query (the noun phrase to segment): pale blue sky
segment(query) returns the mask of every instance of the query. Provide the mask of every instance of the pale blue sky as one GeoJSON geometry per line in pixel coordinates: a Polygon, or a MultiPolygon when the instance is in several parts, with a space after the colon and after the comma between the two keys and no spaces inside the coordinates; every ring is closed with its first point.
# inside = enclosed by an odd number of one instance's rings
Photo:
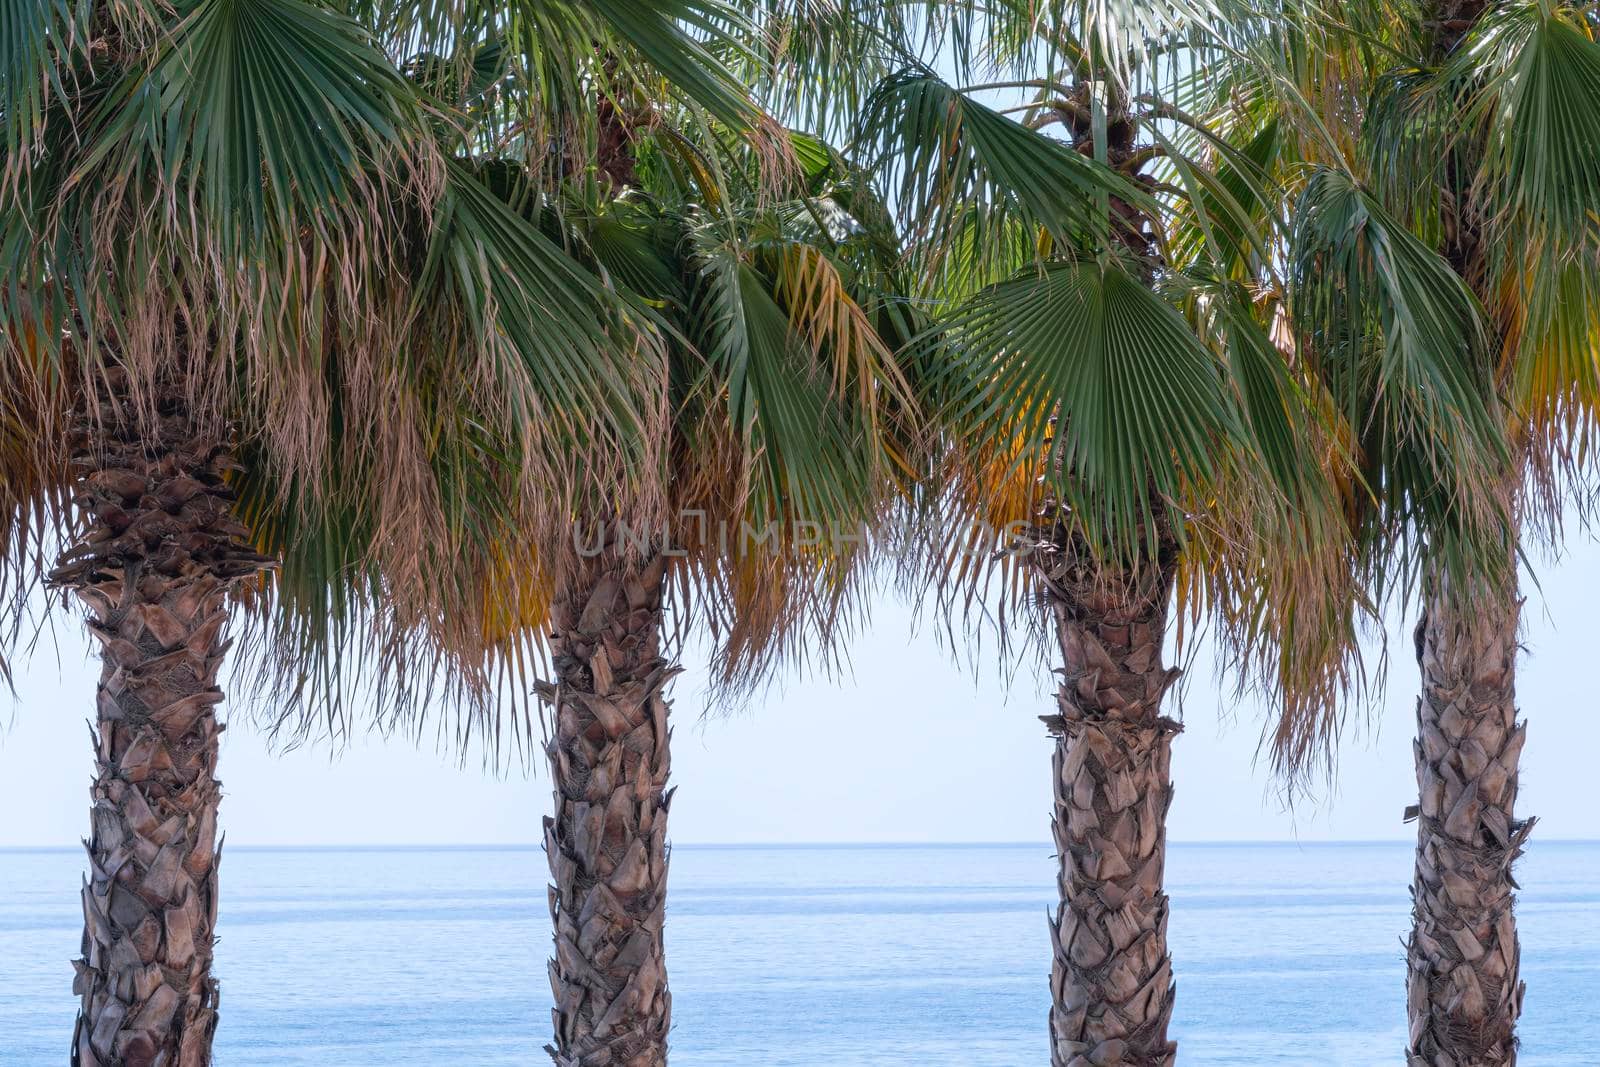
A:
{"type": "MultiPolygon", "coordinates": [[[[927,635],[911,637],[908,609],[887,600],[854,649],[854,676],[842,682],[792,681],[748,713],[702,723],[703,667],[692,655],[676,687],[673,838],[681,842],[1044,841],[1048,834],[1050,743],[1036,717],[1051,708],[1042,679],[1029,673],[1005,688],[991,667],[976,683],[927,635]]],[[[225,790],[223,821],[230,844],[535,843],[549,799],[543,771],[497,777],[458,767],[451,755],[404,741],[361,739],[335,761],[324,751],[272,752],[241,715],[224,737],[220,774],[225,790]]],[[[1182,701],[1187,730],[1177,741],[1171,835],[1176,840],[1409,838],[1400,814],[1414,791],[1410,752],[1416,675],[1407,640],[1395,641],[1383,721],[1343,746],[1339,789],[1322,803],[1285,812],[1264,769],[1254,765],[1260,709],[1220,700],[1205,651],[1193,666],[1182,701]]],[[[1595,597],[1600,588],[1600,548],[1577,538],[1567,561],[1539,569],[1543,590],[1528,589],[1520,695],[1530,726],[1520,811],[1540,816],[1540,838],[1600,838],[1592,795],[1593,759],[1600,742],[1600,720],[1594,713],[1595,597]]],[[[0,720],[0,845],[73,846],[86,830],[91,759],[88,728],[96,670],[74,625],[61,626],[61,667],[46,653],[19,665],[19,700],[0,720]]]]}

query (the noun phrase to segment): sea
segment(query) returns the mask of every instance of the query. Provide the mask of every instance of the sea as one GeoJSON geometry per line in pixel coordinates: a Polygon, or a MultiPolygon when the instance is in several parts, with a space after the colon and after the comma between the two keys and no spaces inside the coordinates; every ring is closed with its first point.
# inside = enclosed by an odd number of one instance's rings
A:
{"type": "MultiPolygon", "coordinates": [[[[679,846],[673,852],[667,938],[673,1005],[672,1058],[676,1067],[1029,1067],[1047,1064],[1047,914],[1056,891],[1050,845],[733,847],[679,846]]],[[[216,973],[223,989],[215,1058],[219,1067],[480,1067],[542,1064],[550,1011],[545,962],[550,942],[543,852],[535,848],[362,848],[230,849],[224,855],[216,973]]],[[[1399,1065],[1404,1043],[1404,936],[1409,920],[1409,844],[1174,844],[1169,854],[1170,938],[1178,981],[1173,1033],[1184,1065],[1399,1065]]],[[[1518,870],[1526,1000],[1521,1032],[1523,1067],[1600,1064],[1600,843],[1534,842],[1518,870]]],[[[79,950],[81,851],[0,850],[0,1065],[64,1065],[75,1011],[70,962],[79,950]]]]}

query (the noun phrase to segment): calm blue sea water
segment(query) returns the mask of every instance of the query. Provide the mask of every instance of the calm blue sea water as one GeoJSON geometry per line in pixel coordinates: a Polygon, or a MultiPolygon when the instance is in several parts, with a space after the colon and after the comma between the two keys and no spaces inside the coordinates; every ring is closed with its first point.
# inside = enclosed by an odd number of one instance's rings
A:
{"type": "MultiPolygon", "coordinates": [[[[1039,847],[680,848],[675,853],[668,937],[675,1010],[674,1063],[682,1067],[1033,1067],[1046,1062],[1046,911],[1053,893],[1051,849],[1039,847]]],[[[218,972],[224,987],[217,1059],[222,1066],[415,1067],[537,1064],[547,1025],[545,862],[536,850],[234,850],[226,853],[218,972]]],[[[1171,852],[1172,943],[1179,974],[1175,1029],[1186,1065],[1398,1065],[1403,1041],[1403,935],[1408,919],[1409,846],[1384,845],[1178,845],[1171,852]]],[[[1523,865],[1524,1064],[1530,1067],[1600,1063],[1600,844],[1535,843],[1523,865]]],[[[69,961],[77,952],[79,853],[0,851],[0,1065],[62,1065],[74,1012],[69,961]]]]}

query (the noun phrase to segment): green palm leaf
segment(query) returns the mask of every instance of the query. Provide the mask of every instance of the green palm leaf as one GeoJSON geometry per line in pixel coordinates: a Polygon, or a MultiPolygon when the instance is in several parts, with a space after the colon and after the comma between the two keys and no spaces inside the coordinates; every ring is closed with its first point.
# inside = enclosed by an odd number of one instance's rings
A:
{"type": "Polygon", "coordinates": [[[695,306],[700,347],[711,375],[696,388],[709,388],[725,397],[726,416],[754,465],[752,513],[759,521],[795,517],[820,523],[859,521],[871,486],[870,471],[824,370],[790,325],[789,317],[774,299],[769,283],[727,246],[701,245],[695,306]]]}
{"type": "Polygon", "coordinates": [[[754,55],[744,43],[754,36],[736,9],[717,0],[590,0],[590,4],[617,36],[628,43],[681,94],[733,129],[748,130],[756,125],[761,115],[742,85],[721,61],[716,60],[707,46],[691,34],[713,39],[721,48],[754,59],[754,55]]]}
{"type": "Polygon", "coordinates": [[[1443,258],[1390,217],[1374,199],[1342,173],[1321,169],[1311,179],[1294,207],[1290,306],[1302,348],[1355,432],[1367,483],[1378,492],[1375,510],[1367,512],[1371,535],[1365,544],[1378,564],[1380,582],[1391,560],[1405,590],[1415,576],[1424,534],[1435,539],[1430,549],[1467,575],[1477,559],[1493,559],[1505,515],[1498,474],[1507,458],[1491,377],[1490,356],[1480,309],[1469,288],[1443,258]]]}
{"type": "MultiPolygon", "coordinates": [[[[1378,396],[1394,406],[1402,434],[1426,445],[1430,462],[1444,466],[1493,453],[1496,432],[1482,402],[1488,385],[1486,336],[1475,298],[1449,264],[1391,218],[1373,198],[1342,173],[1324,168],[1310,180],[1295,207],[1293,247],[1296,251],[1294,300],[1297,321],[1314,329],[1330,350],[1359,357],[1347,365],[1328,363],[1324,369],[1340,377],[1343,388],[1335,391],[1350,405],[1362,396],[1378,396]],[[1363,372],[1381,375],[1382,389],[1368,391],[1358,379],[1363,372]]],[[[1368,414],[1348,407],[1351,424],[1367,424],[1368,414]]]]}
{"type": "Polygon", "coordinates": [[[1592,229],[1600,209],[1600,48],[1575,14],[1546,3],[1530,2],[1503,6],[1444,74],[1452,81],[1482,79],[1482,87],[1471,102],[1468,117],[1483,126],[1488,138],[1482,164],[1485,179],[1499,196],[1487,207],[1491,215],[1517,209],[1527,213],[1539,226],[1558,232],[1592,229]]]}
{"type": "Polygon", "coordinates": [[[449,163],[443,193],[436,205],[425,262],[415,284],[413,313],[423,318],[438,317],[445,331],[466,329],[485,376],[498,385],[494,395],[509,408],[502,414],[508,426],[535,426],[554,421],[570,431],[598,420],[626,430],[638,430],[629,384],[639,375],[648,327],[640,314],[630,326],[619,302],[561,248],[485,188],[463,163],[449,163]]]}
{"type": "Polygon", "coordinates": [[[0,3],[0,146],[7,162],[0,170],[0,192],[21,180],[43,133],[46,109],[51,99],[66,95],[61,70],[64,52],[71,50],[83,31],[82,11],[74,11],[68,0],[5,0],[0,3]]]}
{"type": "Polygon", "coordinates": [[[951,316],[942,343],[947,365],[942,371],[970,384],[951,387],[948,413],[958,438],[981,451],[1009,453],[1011,441],[1020,439],[1023,461],[1040,462],[1058,496],[1078,506],[1085,534],[1104,547],[1127,552],[1152,531],[1150,491],[1176,498],[1181,482],[1211,482],[1219,472],[1219,437],[1237,431],[1238,423],[1225,394],[1216,359],[1175,309],[1117,262],[1058,264],[988,289],[951,316]]]}
{"type": "Polygon", "coordinates": [[[94,113],[92,138],[68,183],[104,182],[114,189],[138,184],[168,187],[174,203],[197,202],[204,207],[209,233],[261,233],[269,223],[285,239],[293,239],[298,224],[369,206],[372,169],[381,156],[415,150],[406,134],[417,108],[411,90],[357,22],[306,0],[203,0],[167,30],[148,67],[135,68],[113,87],[94,113]]]}
{"type": "Polygon", "coordinates": [[[1099,247],[1110,225],[1105,203],[1109,195],[1152,210],[1155,206],[1148,194],[1064,144],[1018,124],[951,87],[927,71],[911,69],[883,82],[869,103],[858,138],[879,169],[896,187],[897,209],[913,228],[908,235],[933,260],[955,247],[966,247],[980,260],[990,248],[1015,247],[1009,236],[1043,230],[1065,251],[1099,247]]]}

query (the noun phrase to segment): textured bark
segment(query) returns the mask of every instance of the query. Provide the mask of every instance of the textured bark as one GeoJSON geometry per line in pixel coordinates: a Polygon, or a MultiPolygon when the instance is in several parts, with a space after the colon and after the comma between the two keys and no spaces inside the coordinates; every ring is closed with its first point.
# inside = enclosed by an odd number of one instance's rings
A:
{"type": "Polygon", "coordinates": [[[555,1043],[545,1047],[559,1067],[659,1067],[666,1064],[671,1002],[665,966],[663,931],[669,855],[665,834],[671,797],[667,683],[679,671],[660,655],[665,562],[660,556],[641,564],[610,551],[586,562],[585,573],[554,605],[553,657],[559,682],[547,695],[554,703],[555,731],[547,747],[554,789],[555,817],[545,819],[545,842],[553,883],[549,893],[556,953],[550,963],[555,1043]]]}
{"type": "Polygon", "coordinates": [[[597,144],[595,165],[598,175],[607,181],[615,191],[638,185],[635,154],[633,148],[633,125],[636,117],[620,110],[610,97],[602,95],[597,104],[597,144]]]}
{"type": "MultiPolygon", "coordinates": [[[[611,186],[614,193],[638,185],[635,135],[645,116],[641,109],[608,92],[599,91],[595,101],[596,131],[596,149],[593,162],[597,175],[611,186]]],[[[602,60],[606,81],[615,87],[619,64],[616,55],[607,53],[602,60]]]]}
{"type": "Polygon", "coordinates": [[[1054,831],[1059,861],[1060,907],[1053,921],[1051,1052],[1054,1067],[1162,1067],[1175,1063],[1176,1045],[1167,1037],[1175,991],[1167,945],[1168,900],[1163,890],[1166,818],[1173,794],[1170,778],[1171,741],[1181,724],[1160,715],[1161,699],[1180,672],[1162,667],[1162,649],[1174,572],[1170,547],[1135,573],[1112,573],[1087,561],[1084,554],[1054,540],[1034,556],[1053,616],[1063,661],[1058,715],[1044,718],[1056,738],[1054,831]]]}
{"type": "Polygon", "coordinates": [[[1428,13],[1428,24],[1432,31],[1434,48],[1437,55],[1448,55],[1458,47],[1465,36],[1491,7],[1493,0],[1433,0],[1428,13]]]}
{"type": "Polygon", "coordinates": [[[1418,736],[1414,745],[1420,804],[1406,813],[1419,819],[1413,894],[1413,929],[1408,945],[1409,1064],[1413,1067],[1499,1067],[1516,1063],[1515,1027],[1523,999],[1511,869],[1534,823],[1514,816],[1524,726],[1516,721],[1514,677],[1520,603],[1513,588],[1503,595],[1475,598],[1466,610],[1441,595],[1430,596],[1417,630],[1417,650],[1423,685],[1418,705],[1418,736]]]}
{"type": "Polygon", "coordinates": [[[167,397],[152,418],[138,419],[108,400],[96,422],[83,425],[77,498],[85,534],[51,575],[54,584],[74,590],[90,610],[89,629],[101,646],[102,672],[97,694],[97,743],[88,875],[82,893],[85,929],[74,989],[82,998],[71,1058],[78,1067],[201,1067],[211,1062],[211,1041],[217,1022],[218,988],[210,975],[218,895],[216,833],[220,785],[215,776],[219,732],[217,674],[225,652],[229,585],[256,574],[265,561],[244,544],[245,529],[231,516],[232,495],[220,477],[227,461],[221,441],[193,430],[181,399],[167,397]]]}

